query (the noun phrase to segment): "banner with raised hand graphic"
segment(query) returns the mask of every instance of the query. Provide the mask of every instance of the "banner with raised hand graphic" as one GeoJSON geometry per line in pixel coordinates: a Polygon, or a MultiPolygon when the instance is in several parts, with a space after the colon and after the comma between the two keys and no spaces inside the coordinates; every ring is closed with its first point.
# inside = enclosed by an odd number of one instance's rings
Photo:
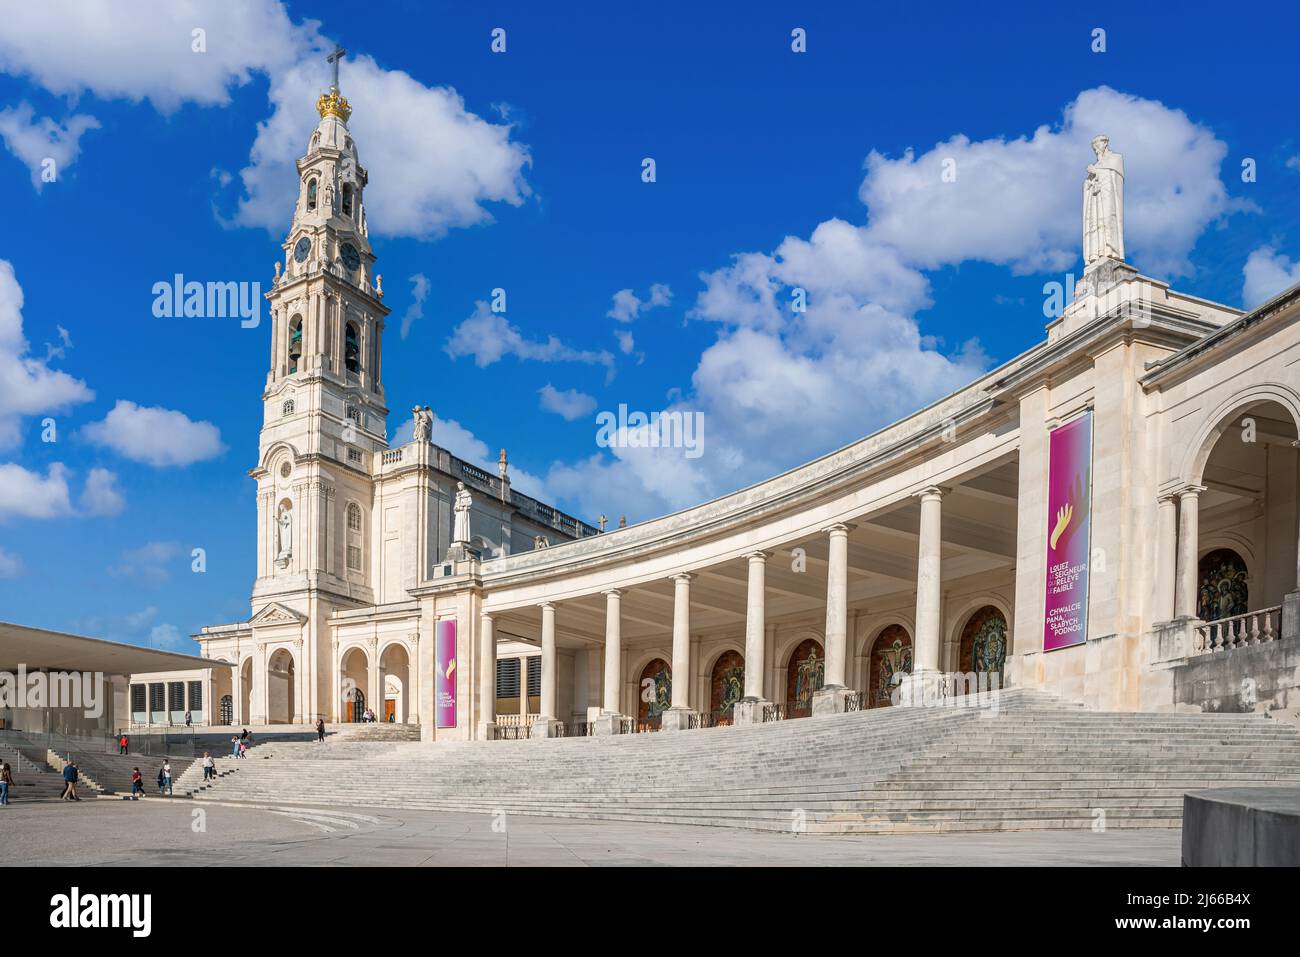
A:
{"type": "Polygon", "coordinates": [[[435,707],[437,728],[455,728],[456,724],[457,697],[456,693],[457,623],[454,619],[437,621],[435,628],[435,707]]]}
{"type": "Polygon", "coordinates": [[[1088,412],[1053,431],[1049,438],[1048,541],[1046,566],[1044,652],[1080,644],[1086,640],[1089,584],[1092,435],[1092,413],[1088,412]]]}

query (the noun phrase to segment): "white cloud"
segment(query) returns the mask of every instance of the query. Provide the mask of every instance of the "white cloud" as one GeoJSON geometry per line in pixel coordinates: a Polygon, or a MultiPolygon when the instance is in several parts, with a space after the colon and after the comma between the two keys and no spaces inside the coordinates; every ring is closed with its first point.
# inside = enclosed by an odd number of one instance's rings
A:
{"type": "Polygon", "coordinates": [[[1109,134],[1112,149],[1124,155],[1126,258],[1148,272],[1167,278],[1190,274],[1189,251],[1207,225],[1235,208],[1218,173],[1228,147],[1207,128],[1161,103],[1102,87],[1085,91],[1066,107],[1059,124],[1039,126],[1032,135],[974,141],[959,134],[923,153],[889,159],[873,150],[859,196],[869,209],[871,238],[895,247],[904,261],[925,269],[972,259],[1006,265],[1018,272],[1066,270],[1080,259],[1081,185],[1086,164],[1094,160],[1089,143],[1096,133],[1109,134]],[[955,161],[956,182],[943,181],[944,160],[955,161]]]}
{"type": "Polygon", "coordinates": [[[595,398],[576,389],[556,390],[552,384],[548,383],[539,390],[541,408],[559,415],[567,421],[574,421],[590,414],[595,410],[597,403],[595,398]]]}
{"type": "Polygon", "coordinates": [[[173,624],[163,623],[152,627],[150,633],[150,647],[175,650],[186,646],[192,640],[180,632],[179,628],[173,624]]]}
{"type": "Polygon", "coordinates": [[[1293,262],[1270,246],[1263,246],[1252,251],[1244,267],[1243,301],[1247,309],[1253,309],[1285,290],[1300,282],[1300,261],[1293,262]]]}
{"type": "Polygon", "coordinates": [[[114,472],[101,468],[93,468],[88,475],[80,501],[82,510],[90,515],[109,516],[119,514],[125,506],[125,500],[116,483],[117,477],[114,472]]]}
{"type": "MultiPolygon", "coordinates": [[[[4,32],[0,33],[0,71],[27,77],[50,92],[72,98],[88,91],[103,99],[146,100],[165,114],[188,102],[210,107],[229,104],[231,90],[265,76],[273,113],[259,125],[248,166],[241,171],[243,191],[233,221],[279,233],[287,226],[297,188],[294,161],[304,152],[317,118],[313,105],[330,81],[324,53],[333,47],[313,20],[294,23],[281,0],[249,0],[215,5],[207,0],[133,0],[129,16],[113,0],[44,0],[40,3],[6,4],[4,32]],[[205,52],[195,52],[194,30],[204,30],[205,52]]],[[[512,124],[488,122],[469,110],[453,88],[427,86],[400,70],[385,70],[365,55],[344,63],[340,85],[355,110],[350,125],[372,179],[365,198],[372,233],[433,238],[452,228],[490,222],[489,203],[523,204],[530,191],[523,174],[530,161],[526,146],[511,141],[512,124]]]]}
{"type": "Polygon", "coordinates": [[[408,337],[411,328],[415,322],[423,317],[423,305],[427,297],[430,287],[429,279],[423,273],[418,273],[408,278],[412,285],[412,301],[403,315],[400,324],[400,338],[404,340],[408,337]]]}
{"type": "Polygon", "coordinates": [[[11,578],[16,577],[22,574],[23,568],[22,561],[16,556],[0,548],[0,578],[11,578]]]}
{"type": "Polygon", "coordinates": [[[620,352],[626,355],[630,355],[635,350],[635,341],[633,333],[625,329],[616,329],[614,333],[616,340],[618,341],[620,352]]]}
{"type": "Polygon", "coordinates": [[[18,106],[0,111],[0,136],[8,150],[30,168],[32,185],[39,191],[45,186],[46,161],[52,161],[55,180],[75,161],[80,151],[80,138],[88,130],[100,128],[100,123],[92,116],[79,113],[59,122],[50,117],[34,118],[34,111],[30,104],[24,102],[18,106]]]}
{"type": "Polygon", "coordinates": [[[191,420],[181,412],[157,407],[143,407],[126,400],[119,400],[104,420],[86,426],[82,434],[94,444],[112,449],[127,459],[155,466],[181,466],[216,457],[225,451],[218,428],[210,422],[191,420]]]}
{"type": "Polygon", "coordinates": [[[52,463],[44,476],[15,463],[0,464],[0,520],[12,517],[39,519],[55,518],[72,514],[67,468],[61,463],[52,463]]]}
{"type": "Polygon", "coordinates": [[[630,322],[649,309],[670,305],[673,293],[668,285],[660,283],[651,285],[647,300],[641,300],[630,288],[620,290],[612,296],[613,305],[606,315],[620,322],[630,322]]]}
{"type": "Polygon", "coordinates": [[[1300,171],[1300,155],[1295,155],[1288,158],[1285,162],[1286,168],[1294,170],[1300,171]]]}
{"type": "Polygon", "coordinates": [[[144,545],[124,552],[121,561],[109,568],[109,574],[135,579],[153,585],[160,585],[170,578],[169,568],[182,553],[182,547],[177,543],[171,541],[148,542],[144,545]]]}
{"type": "Polygon", "coordinates": [[[103,99],[147,100],[165,114],[188,102],[209,106],[228,104],[230,88],[248,83],[255,74],[283,69],[305,53],[304,46],[315,40],[315,25],[293,26],[280,0],[243,0],[215,5],[205,0],[133,0],[129,12],[114,0],[44,0],[40,3],[6,4],[4,32],[0,32],[0,70],[26,76],[53,93],[73,98],[89,91],[103,99]],[[194,52],[193,30],[205,30],[206,52],[194,52]]]}
{"type": "Polygon", "coordinates": [[[0,260],[0,449],[16,446],[21,436],[21,420],[24,416],[53,414],[93,398],[93,392],[80,380],[48,367],[46,361],[28,356],[28,343],[23,334],[23,291],[18,283],[12,266],[8,261],[0,260]]]}
{"type": "Polygon", "coordinates": [[[454,328],[444,350],[453,358],[471,356],[478,368],[484,368],[510,355],[522,360],[546,362],[572,362],[602,365],[607,369],[607,380],[613,376],[613,357],[607,350],[580,350],[566,345],[552,335],[544,341],[527,340],[518,328],[508,322],[503,314],[492,312],[486,301],[479,300],[471,315],[454,328]]]}

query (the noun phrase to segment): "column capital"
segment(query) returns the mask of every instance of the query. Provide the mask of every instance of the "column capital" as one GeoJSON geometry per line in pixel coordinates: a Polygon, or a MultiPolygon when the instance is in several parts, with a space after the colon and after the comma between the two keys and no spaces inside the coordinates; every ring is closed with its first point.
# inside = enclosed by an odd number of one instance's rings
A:
{"type": "Polygon", "coordinates": [[[612,598],[617,599],[622,597],[622,590],[615,588],[605,590],[601,593],[607,598],[612,598]]]}
{"type": "Polygon", "coordinates": [[[841,533],[846,534],[856,528],[855,524],[840,522],[824,527],[823,532],[831,534],[841,533]]]}
{"type": "Polygon", "coordinates": [[[1206,491],[1206,486],[1194,484],[1188,484],[1175,491],[1180,500],[1185,497],[1190,498],[1194,498],[1198,497],[1200,493],[1206,491]]]}
{"type": "Polygon", "coordinates": [[[1163,493],[1157,495],[1157,503],[1162,505],[1164,504],[1175,505],[1179,496],[1179,491],[1171,491],[1163,493]]]}
{"type": "MultiPolygon", "coordinates": [[[[481,620],[490,622],[493,621],[494,617],[493,613],[489,612],[481,612],[480,616],[481,620]]],[[[418,633],[412,637],[418,638],[418,633]]]]}
{"type": "Polygon", "coordinates": [[[768,559],[772,557],[773,553],[761,550],[756,550],[745,553],[743,557],[752,563],[756,561],[764,562],[768,559]]]}
{"type": "Polygon", "coordinates": [[[695,575],[688,572],[680,572],[669,576],[670,579],[676,583],[681,584],[687,584],[694,579],[695,575]]]}
{"type": "Polygon", "coordinates": [[[555,602],[550,601],[546,601],[538,602],[537,607],[546,610],[544,609],[554,610],[556,606],[555,602]]]}
{"type": "Polygon", "coordinates": [[[913,493],[913,497],[923,500],[932,499],[940,499],[950,491],[950,488],[936,485],[931,485],[918,490],[917,492],[913,493]]]}

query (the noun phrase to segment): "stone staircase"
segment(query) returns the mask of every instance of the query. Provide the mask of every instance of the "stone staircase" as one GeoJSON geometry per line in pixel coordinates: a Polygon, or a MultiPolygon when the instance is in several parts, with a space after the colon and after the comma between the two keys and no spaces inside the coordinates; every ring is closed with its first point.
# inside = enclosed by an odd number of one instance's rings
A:
{"type": "Polygon", "coordinates": [[[1262,716],[1110,713],[1086,711],[1030,690],[1012,689],[995,694],[996,708],[885,709],[761,725],[601,738],[426,744],[333,738],[325,744],[280,742],[260,746],[243,761],[218,757],[219,780],[191,791],[195,798],[382,808],[393,807],[722,826],[816,833],[872,833],[906,831],[988,831],[1054,828],[1178,827],[1184,791],[1205,787],[1300,783],[1300,729],[1262,716]]]}

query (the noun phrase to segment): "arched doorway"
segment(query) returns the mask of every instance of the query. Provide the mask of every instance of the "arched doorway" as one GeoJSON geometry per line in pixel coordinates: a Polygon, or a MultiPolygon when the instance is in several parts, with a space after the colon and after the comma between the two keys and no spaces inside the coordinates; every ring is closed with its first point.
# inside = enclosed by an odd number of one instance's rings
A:
{"type": "Polygon", "coordinates": [[[244,723],[251,722],[253,692],[254,688],[253,679],[253,670],[252,657],[245,659],[240,668],[240,714],[238,720],[244,723]]]}
{"type": "Polygon", "coordinates": [[[212,677],[210,694],[217,707],[210,711],[212,723],[228,725],[233,723],[233,667],[225,658],[217,658],[224,663],[212,669],[212,677]],[[230,716],[225,716],[220,703],[226,699],[230,699],[230,716]]]}
{"type": "Polygon", "coordinates": [[[405,723],[408,719],[406,690],[409,685],[409,656],[405,646],[398,642],[394,642],[385,648],[380,659],[380,676],[384,697],[378,716],[379,720],[391,723],[405,723]]]}
{"type": "Polygon", "coordinates": [[[745,667],[743,655],[734,650],[728,650],[719,656],[712,669],[709,688],[710,692],[709,708],[719,725],[730,725],[733,721],[733,711],[735,702],[744,696],[744,677],[745,667]]]}
{"type": "Polygon", "coordinates": [[[787,667],[786,718],[804,717],[812,714],[812,695],[824,685],[825,664],[824,651],[821,642],[812,637],[801,642],[790,655],[787,667]]]}
{"type": "Polygon", "coordinates": [[[354,647],[345,652],[340,664],[341,697],[339,708],[340,719],[346,722],[359,722],[363,720],[366,706],[366,691],[369,687],[369,661],[364,651],[358,647],[354,647]]]}
{"type": "Polygon", "coordinates": [[[869,671],[867,701],[867,708],[886,707],[892,704],[892,694],[896,692],[901,676],[911,672],[913,661],[911,636],[902,625],[892,624],[882,630],[873,643],[869,656],[869,671]]]}
{"type": "Polygon", "coordinates": [[[273,652],[267,663],[267,702],[266,717],[267,723],[292,723],[297,715],[296,704],[296,690],[295,663],[291,652],[281,647],[273,652]]]}
{"type": "Polygon", "coordinates": [[[658,727],[662,713],[671,706],[671,667],[663,658],[655,658],[644,666],[638,681],[638,730],[658,727]]]}
{"type": "Polygon", "coordinates": [[[1007,645],[1007,621],[1001,610],[992,605],[985,605],[974,612],[968,619],[961,633],[959,649],[959,671],[963,674],[976,674],[977,685],[970,690],[981,687],[977,682],[984,682],[982,688],[1002,687],[1007,645]]]}
{"type": "MultiPolygon", "coordinates": [[[[1273,634],[1279,633],[1279,607],[1296,587],[1297,488],[1300,483],[1300,455],[1295,418],[1289,407],[1274,399],[1248,401],[1221,419],[1201,446],[1200,474],[1191,477],[1200,490],[1195,499],[1197,539],[1189,553],[1197,557],[1195,615],[1205,621],[1219,621],[1239,615],[1267,611],[1273,634]]],[[[1243,630],[1251,625],[1245,620],[1223,627],[1243,630]]],[[[1175,613],[1192,613],[1191,603],[1175,613]]],[[[1180,512],[1190,501],[1184,497],[1179,504],[1180,512]]]]}
{"type": "Polygon", "coordinates": [[[223,725],[232,725],[234,722],[233,707],[233,699],[232,695],[228,694],[220,697],[219,714],[219,723],[223,725]]]}

